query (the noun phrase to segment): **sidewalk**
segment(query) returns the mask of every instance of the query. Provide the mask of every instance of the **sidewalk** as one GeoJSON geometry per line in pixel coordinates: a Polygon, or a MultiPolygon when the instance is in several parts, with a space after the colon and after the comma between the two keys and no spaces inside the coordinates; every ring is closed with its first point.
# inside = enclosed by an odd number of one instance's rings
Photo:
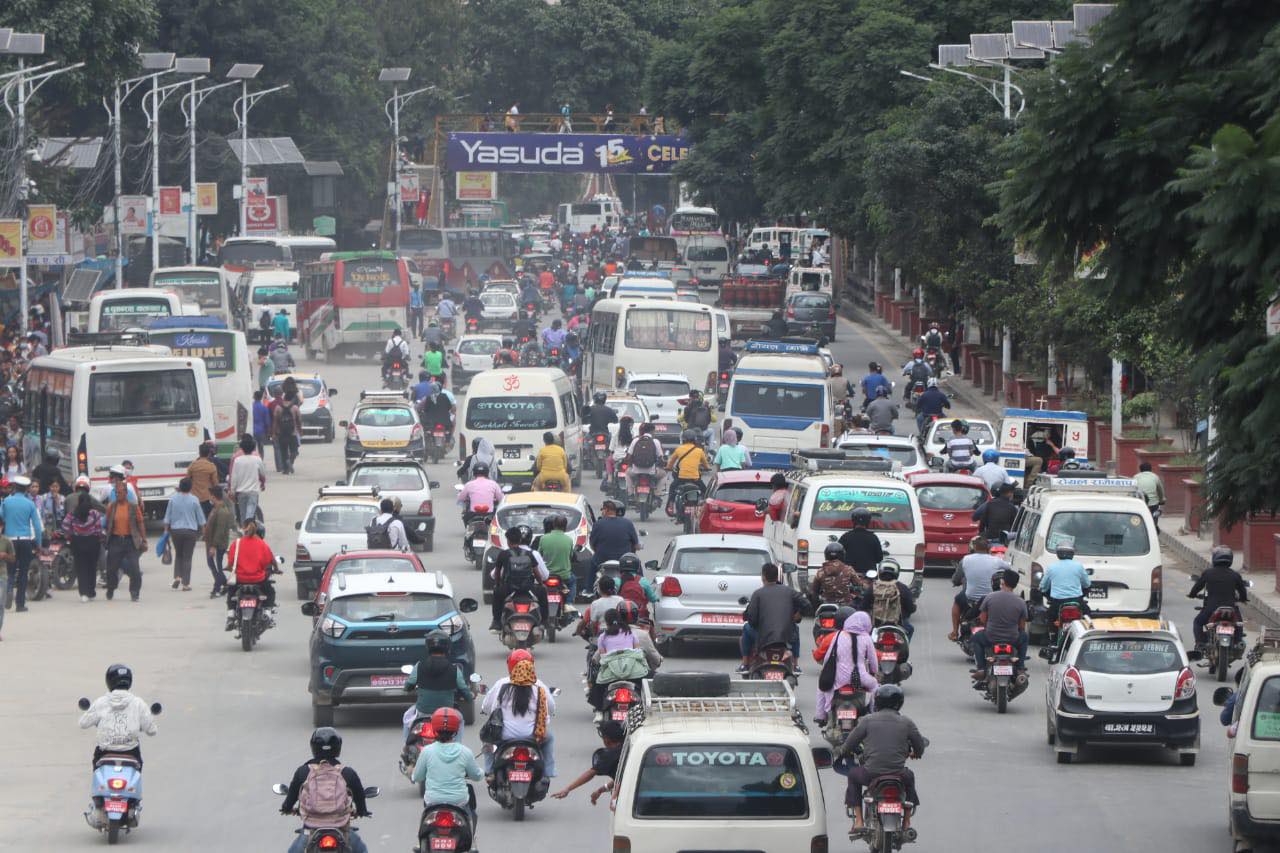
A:
{"type": "MultiPolygon", "coordinates": [[[[867,340],[886,357],[886,373],[893,366],[895,372],[910,358],[913,342],[874,313],[859,306],[847,308],[847,315],[865,331],[867,340]]],[[[1160,531],[1161,547],[1186,564],[1189,574],[1198,574],[1209,568],[1213,543],[1212,536],[1203,537],[1180,530],[1175,532],[1160,531]]],[[[998,426],[1004,412],[969,381],[952,381],[947,384],[946,391],[959,405],[955,406],[957,417],[972,412],[998,426]]],[[[1280,597],[1272,572],[1252,572],[1245,570],[1244,575],[1256,583],[1250,591],[1249,607],[1272,626],[1280,626],[1280,597]]],[[[1166,578],[1165,595],[1185,595],[1190,586],[1189,579],[1184,589],[1171,590],[1170,579],[1166,578]]],[[[1167,524],[1177,524],[1177,517],[1167,517],[1167,524]]],[[[1242,553],[1236,552],[1237,568],[1241,565],[1242,553]]]]}

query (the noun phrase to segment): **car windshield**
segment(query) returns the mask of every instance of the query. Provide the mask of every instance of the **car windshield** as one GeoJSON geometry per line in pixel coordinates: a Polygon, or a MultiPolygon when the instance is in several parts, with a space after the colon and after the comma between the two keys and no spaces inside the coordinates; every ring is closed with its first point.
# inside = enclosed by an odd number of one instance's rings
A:
{"type": "Polygon", "coordinates": [[[750,576],[759,574],[764,564],[772,561],[767,551],[759,550],[744,550],[728,548],[707,548],[705,549],[681,549],[676,555],[673,570],[677,574],[711,574],[744,575],[750,576]]]}
{"type": "Polygon", "coordinates": [[[556,428],[557,418],[554,398],[547,396],[533,397],[477,397],[468,399],[466,423],[468,429],[483,430],[550,430],[556,428]]]}
{"type": "Polygon", "coordinates": [[[1077,668],[1084,671],[1118,675],[1145,675],[1179,670],[1182,666],[1182,660],[1176,644],[1170,640],[1148,637],[1133,637],[1109,636],[1086,639],[1075,662],[1077,668]]]}
{"type": "Polygon", "coordinates": [[[565,516],[568,531],[572,531],[581,523],[582,513],[572,505],[522,505],[500,508],[497,513],[497,521],[500,528],[504,530],[523,524],[529,526],[537,535],[543,531],[545,519],[553,515],[565,516]]]}
{"type": "Polygon", "coordinates": [[[500,291],[492,291],[481,294],[481,302],[486,306],[495,307],[515,307],[515,301],[512,294],[500,291]]]}
{"type": "Polygon", "coordinates": [[[378,513],[377,507],[366,504],[342,504],[332,503],[313,507],[304,524],[304,530],[311,533],[324,534],[359,534],[363,536],[366,528],[378,513]]]}
{"type": "Polygon", "coordinates": [[[631,383],[629,387],[630,391],[638,396],[651,397],[682,397],[688,395],[690,388],[689,382],[682,380],[655,380],[638,380],[631,383]]]}
{"type": "Polygon", "coordinates": [[[616,411],[618,418],[629,417],[634,421],[633,434],[639,425],[645,422],[648,416],[646,407],[637,400],[610,400],[605,404],[616,411]]]}
{"type": "Polygon", "coordinates": [[[1139,556],[1150,553],[1150,542],[1144,516],[1135,513],[1091,511],[1063,511],[1053,515],[1046,537],[1046,548],[1053,552],[1061,541],[1073,538],[1076,556],[1139,556]]]}
{"type": "Polygon", "coordinates": [[[338,561],[334,567],[334,574],[353,574],[396,573],[414,572],[419,571],[417,564],[410,559],[402,557],[373,557],[369,558],[348,558],[338,561]]]}
{"type": "MultiPolygon", "coordinates": [[[[318,380],[297,379],[295,378],[299,391],[304,399],[314,398],[320,394],[322,387],[322,383],[318,380]]],[[[268,396],[274,397],[277,390],[282,388],[283,383],[279,381],[270,381],[267,385],[268,396]]]]}
{"type": "Polygon", "coordinates": [[[366,407],[357,411],[353,422],[358,426],[364,426],[384,428],[409,426],[415,421],[412,411],[405,407],[366,407]]]}
{"type": "Polygon", "coordinates": [[[350,622],[436,622],[457,609],[449,596],[424,593],[388,592],[346,596],[331,600],[327,614],[350,622]]]}
{"type": "Polygon", "coordinates": [[[759,498],[768,498],[773,490],[767,478],[759,481],[727,482],[721,482],[715,488],[709,498],[720,501],[754,505],[759,498]]]}
{"type": "Polygon", "coordinates": [[[951,485],[932,485],[919,487],[917,491],[917,499],[922,509],[972,511],[982,503],[985,497],[984,489],[978,487],[951,485]]]}
{"type": "Polygon", "coordinates": [[[856,442],[854,443],[841,443],[840,447],[845,449],[850,448],[870,454],[879,455],[901,464],[904,468],[917,465],[918,458],[916,449],[911,446],[889,445],[870,442],[856,442]]]}
{"type": "MultiPolygon", "coordinates": [[[[979,444],[995,444],[995,437],[993,431],[986,423],[969,422],[968,438],[979,444]]],[[[944,444],[954,436],[950,421],[939,422],[933,436],[933,444],[944,444]]]]}
{"type": "Polygon", "coordinates": [[[817,309],[828,309],[831,304],[830,298],[826,295],[814,294],[800,294],[792,297],[791,302],[792,306],[800,308],[817,309]]]}
{"type": "Polygon", "coordinates": [[[870,529],[894,532],[914,532],[914,520],[908,493],[904,489],[855,486],[825,486],[820,488],[813,507],[811,526],[816,529],[848,529],[852,527],[851,513],[856,508],[867,508],[872,514],[870,529]]]}
{"type": "Polygon", "coordinates": [[[501,347],[501,341],[488,339],[472,339],[468,340],[463,340],[459,343],[457,351],[462,355],[492,355],[498,351],[501,347]]]}
{"type": "Polygon", "coordinates": [[[823,418],[825,395],[825,385],[815,384],[800,384],[786,385],[776,382],[751,382],[735,380],[733,384],[731,410],[732,415],[785,417],[818,420],[823,418]]]}
{"type": "Polygon", "coordinates": [[[376,486],[381,491],[419,491],[425,489],[427,484],[421,468],[411,465],[396,466],[386,465],[373,465],[369,466],[357,466],[353,472],[350,482],[352,486],[376,486]]]}
{"type": "Polygon", "coordinates": [[[790,748],[779,745],[718,743],[712,744],[682,744],[652,747],[644,755],[635,784],[634,814],[638,818],[685,819],[800,819],[808,816],[808,796],[803,768],[796,753],[790,748]]]}

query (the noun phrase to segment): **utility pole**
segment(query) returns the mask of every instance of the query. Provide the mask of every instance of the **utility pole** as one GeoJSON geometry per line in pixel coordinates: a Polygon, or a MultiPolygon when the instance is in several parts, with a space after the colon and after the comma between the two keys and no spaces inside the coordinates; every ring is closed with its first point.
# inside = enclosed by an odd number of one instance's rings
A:
{"type": "Polygon", "coordinates": [[[248,81],[257,77],[263,67],[261,64],[237,63],[227,73],[228,78],[241,82],[241,94],[232,106],[238,122],[241,138],[241,164],[239,214],[239,236],[246,236],[247,228],[247,188],[249,151],[248,146],[248,115],[253,106],[265,95],[288,88],[288,84],[278,86],[252,93],[247,90],[248,81]]]}

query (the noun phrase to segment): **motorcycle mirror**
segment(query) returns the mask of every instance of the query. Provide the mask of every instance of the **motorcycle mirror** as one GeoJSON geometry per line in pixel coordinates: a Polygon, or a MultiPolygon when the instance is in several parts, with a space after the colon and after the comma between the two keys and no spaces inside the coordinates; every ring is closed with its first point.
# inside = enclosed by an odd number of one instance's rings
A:
{"type": "Polygon", "coordinates": [[[149,710],[152,715],[160,715],[163,709],[160,703],[156,702],[151,704],[149,710]]]}
{"type": "Polygon", "coordinates": [[[557,687],[553,687],[551,690],[551,695],[554,697],[559,697],[561,693],[561,689],[557,687]]]}
{"type": "Polygon", "coordinates": [[[1042,659],[1052,662],[1054,655],[1054,649],[1049,646],[1043,646],[1039,649],[1038,656],[1042,659]]]}
{"type": "Polygon", "coordinates": [[[364,788],[364,796],[367,798],[374,798],[380,795],[380,786],[370,786],[364,788]]]}
{"type": "Polygon", "coordinates": [[[469,678],[470,683],[474,684],[478,684],[482,682],[482,677],[477,673],[473,672],[469,678]]]}
{"type": "Polygon", "coordinates": [[[464,488],[463,484],[454,484],[454,487],[455,491],[461,492],[464,488]]]}
{"type": "Polygon", "coordinates": [[[405,664],[400,667],[400,672],[406,675],[412,674],[413,666],[409,664],[405,664]]]}
{"type": "Polygon", "coordinates": [[[428,482],[431,489],[439,489],[441,484],[437,481],[432,480],[428,482]]]}
{"type": "Polygon", "coordinates": [[[874,569],[865,573],[865,577],[875,580],[878,576],[878,571],[874,569]]]}
{"type": "Polygon", "coordinates": [[[348,421],[346,420],[341,420],[338,422],[338,426],[345,429],[349,426],[348,421]]]}
{"type": "Polygon", "coordinates": [[[288,786],[283,783],[276,783],[272,785],[272,791],[277,794],[283,796],[287,795],[288,791],[288,786]]]}
{"type": "Polygon", "coordinates": [[[476,612],[479,606],[478,602],[472,598],[463,598],[458,604],[459,611],[463,613],[469,613],[476,612]]]}
{"type": "Polygon", "coordinates": [[[309,601],[303,603],[300,607],[301,613],[305,616],[315,617],[317,613],[316,603],[313,601],[309,601]]]}
{"type": "Polygon", "coordinates": [[[659,560],[649,560],[644,563],[644,567],[652,571],[657,571],[659,567],[659,560]]]}
{"type": "Polygon", "coordinates": [[[78,707],[82,710],[87,711],[91,707],[91,703],[89,699],[83,697],[78,700],[78,707]]]}
{"type": "Polygon", "coordinates": [[[1198,649],[1193,649],[1186,652],[1188,661],[1197,662],[1203,660],[1205,656],[1203,652],[1198,649]]]}
{"type": "Polygon", "coordinates": [[[1214,705],[1220,707],[1224,706],[1234,692],[1230,687],[1223,686],[1217,688],[1212,695],[1212,701],[1214,705]]]}
{"type": "Polygon", "coordinates": [[[812,752],[813,758],[816,768],[821,769],[831,768],[833,765],[833,757],[832,750],[827,747],[813,747],[812,752]]]}

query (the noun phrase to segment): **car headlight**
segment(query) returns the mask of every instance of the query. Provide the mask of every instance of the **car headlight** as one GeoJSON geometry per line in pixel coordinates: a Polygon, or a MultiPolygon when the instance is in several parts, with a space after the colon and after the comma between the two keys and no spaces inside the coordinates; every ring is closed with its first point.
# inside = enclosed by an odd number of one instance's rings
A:
{"type": "Polygon", "coordinates": [[[441,621],[438,626],[438,629],[453,634],[461,633],[466,626],[466,622],[460,614],[455,613],[446,619],[441,621]]]}
{"type": "Polygon", "coordinates": [[[320,631],[327,636],[334,638],[340,638],[346,629],[346,626],[341,622],[331,617],[327,616],[322,619],[320,626],[320,631]]]}

